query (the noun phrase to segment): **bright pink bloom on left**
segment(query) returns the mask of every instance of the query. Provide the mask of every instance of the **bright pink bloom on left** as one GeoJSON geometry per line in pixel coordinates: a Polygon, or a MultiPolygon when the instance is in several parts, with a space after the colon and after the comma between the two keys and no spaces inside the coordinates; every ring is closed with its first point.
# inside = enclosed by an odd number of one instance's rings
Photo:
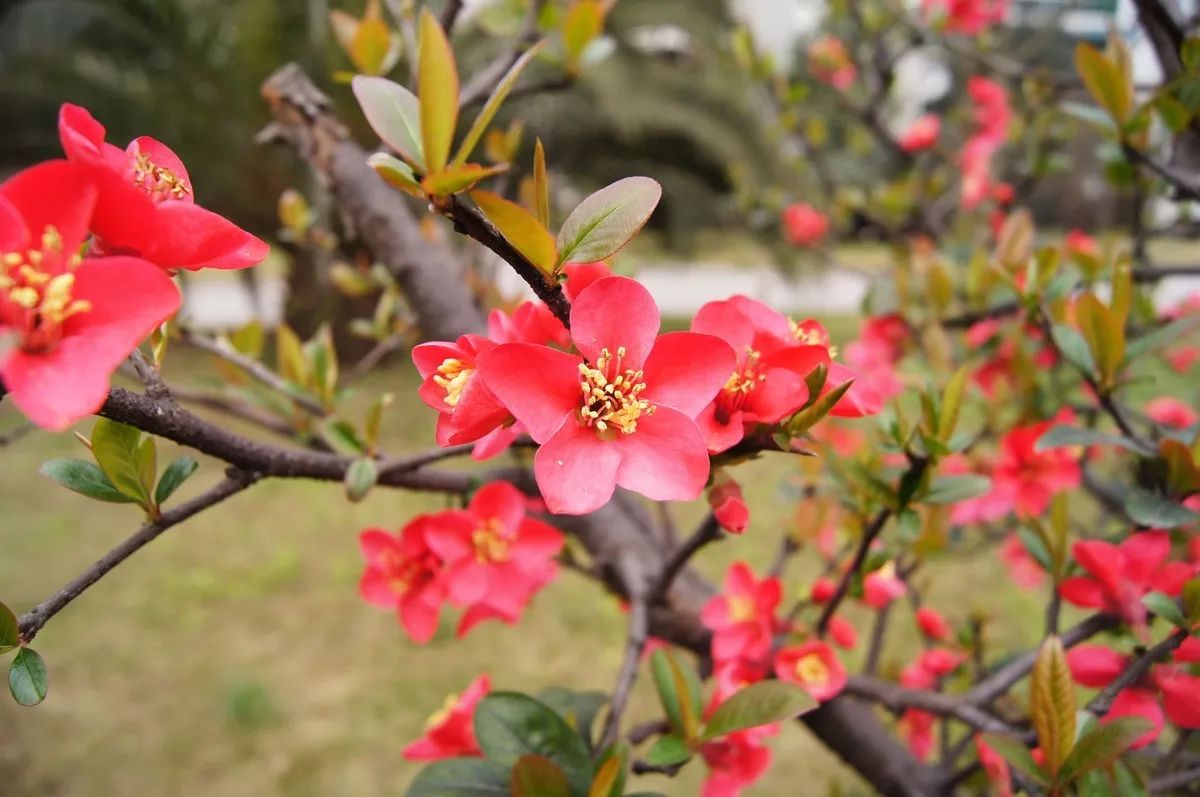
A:
{"type": "Polygon", "coordinates": [[[460,636],[479,619],[495,618],[515,622],[535,593],[552,581],[557,572],[555,557],[563,547],[562,533],[545,523],[528,516],[525,496],[508,482],[498,481],[487,484],[475,493],[465,511],[447,511],[434,515],[424,531],[429,547],[446,564],[441,576],[449,601],[468,610],[459,632],[460,636]]]}
{"type": "Polygon", "coordinates": [[[13,403],[37,426],[58,431],[99,410],[108,394],[111,375],[149,333],[177,312],[181,296],[171,279],[152,264],[134,257],[83,258],[79,255],[96,210],[98,192],[86,169],[61,160],[47,162],[19,172],[0,185],[0,339],[11,339],[0,347],[0,375],[13,403]]]}
{"type": "Polygon", "coordinates": [[[846,670],[831,647],[823,642],[814,640],[800,645],[784,647],[777,653],[774,664],[776,675],[780,680],[796,683],[808,692],[814,699],[823,702],[831,699],[841,692],[847,681],[846,670]]]}
{"type": "Polygon", "coordinates": [[[1168,396],[1152,399],[1145,407],[1145,414],[1154,421],[1165,426],[1182,429],[1187,428],[1197,423],[1198,417],[1196,411],[1188,404],[1176,398],[1168,396]]]}
{"type": "Polygon", "coordinates": [[[447,697],[444,706],[427,719],[425,734],[404,748],[403,754],[406,759],[414,761],[430,761],[458,757],[473,757],[482,755],[473,731],[473,717],[476,706],[492,689],[487,675],[480,675],[460,694],[452,694],[447,697]]]}
{"type": "Polygon", "coordinates": [[[367,566],[360,580],[359,593],[367,602],[395,610],[401,623],[412,640],[422,644],[428,642],[436,633],[444,592],[440,579],[442,563],[427,541],[427,530],[434,521],[435,515],[421,515],[409,522],[399,533],[394,535],[380,529],[368,529],[360,534],[360,544],[367,566]]]}
{"type": "Polygon", "coordinates": [[[1183,586],[1196,572],[1196,565],[1180,562],[1167,562],[1171,552],[1170,538],[1166,531],[1146,531],[1132,534],[1118,545],[1103,541],[1092,540],[1076,542],[1072,547],[1074,558],[1088,574],[1065,579],[1060,586],[1060,593],[1065,600],[1077,606],[1103,610],[1117,615],[1132,626],[1143,626],[1148,612],[1140,600],[1149,591],[1159,591],[1172,596],[1179,594],[1183,586]]]}
{"type": "Polygon", "coordinates": [[[906,591],[905,582],[897,576],[894,562],[888,562],[883,566],[871,572],[864,577],[863,584],[863,602],[875,609],[881,610],[894,600],[904,595],[906,591]]]}
{"type": "Polygon", "coordinates": [[[658,335],[661,317],[650,293],[633,279],[615,276],[598,280],[580,293],[571,310],[571,338],[582,357],[527,343],[502,343],[479,360],[480,371],[487,386],[541,445],[535,456],[534,475],[550,512],[581,515],[605,505],[618,484],[655,500],[691,500],[699,496],[708,478],[710,465],[704,438],[694,420],[716,394],[734,367],[734,355],[728,344],[712,336],[681,332],[658,335]]]}
{"type": "Polygon", "coordinates": [[[899,145],[905,152],[914,153],[929,149],[937,143],[941,129],[941,120],[936,114],[925,114],[916,119],[898,138],[899,145]]]}
{"type": "Polygon", "coordinates": [[[713,632],[712,655],[718,666],[738,660],[759,661],[768,655],[776,632],[780,630],[780,624],[775,614],[782,599],[782,586],[779,578],[769,577],[758,580],[745,562],[736,562],[727,571],[722,594],[712,597],[701,610],[701,622],[713,632]]]}
{"type": "Polygon", "coordinates": [[[811,247],[820,243],[827,234],[829,227],[828,217],[807,203],[795,203],[788,206],[783,210],[781,217],[786,239],[792,244],[799,247],[811,247]]]}
{"type": "Polygon", "coordinates": [[[105,128],[82,107],[64,103],[59,114],[59,134],[66,158],[85,167],[98,187],[99,199],[91,229],[99,239],[93,246],[111,254],[134,254],[167,269],[241,269],[260,263],[269,254],[267,244],[221,216],[196,204],[190,178],[180,159],[165,145],[149,137],[138,137],[124,150],[105,142],[105,128]]]}

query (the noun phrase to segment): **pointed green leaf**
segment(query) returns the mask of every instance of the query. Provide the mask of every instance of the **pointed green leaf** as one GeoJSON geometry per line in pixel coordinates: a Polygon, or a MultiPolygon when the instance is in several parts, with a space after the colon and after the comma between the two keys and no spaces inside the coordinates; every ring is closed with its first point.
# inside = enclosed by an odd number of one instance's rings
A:
{"type": "Polygon", "coordinates": [[[1131,90],[1116,62],[1097,49],[1086,43],[1081,42],[1076,46],[1075,55],[1076,68],[1088,90],[1099,105],[1121,126],[1129,117],[1133,100],[1131,90]]]}
{"type": "Polygon", "coordinates": [[[1129,487],[1125,497],[1124,508],[1127,515],[1137,524],[1148,527],[1169,529],[1200,521],[1200,514],[1160,494],[1136,487],[1129,487]]]}
{"type": "Polygon", "coordinates": [[[406,797],[510,797],[510,767],[480,758],[455,758],[438,761],[424,768],[413,781],[406,793],[406,797]]]}
{"type": "Polygon", "coordinates": [[[1140,716],[1123,716],[1110,719],[1103,724],[1097,724],[1081,736],[1059,772],[1058,781],[1064,784],[1069,783],[1088,771],[1109,766],[1136,741],[1153,728],[1152,723],[1140,716]]]}
{"type": "Polygon", "coordinates": [[[10,692],[16,701],[22,706],[33,706],[43,702],[48,691],[47,672],[45,664],[40,655],[30,648],[21,648],[11,663],[9,673],[10,692]]]}
{"type": "Polygon", "coordinates": [[[583,53],[589,43],[595,39],[602,31],[605,14],[605,6],[598,0],[576,0],[564,18],[562,31],[564,48],[567,57],[568,71],[577,71],[583,53]]]}
{"type": "Polygon", "coordinates": [[[1175,600],[1161,592],[1153,591],[1142,596],[1142,604],[1152,613],[1166,620],[1173,625],[1182,628],[1188,628],[1189,624],[1175,600]]]}
{"type": "Polygon", "coordinates": [[[1046,783],[1046,773],[1038,764],[1024,744],[1011,737],[998,734],[984,734],[982,738],[985,744],[993,749],[998,753],[1011,765],[1041,784],[1046,783]]]}
{"type": "Polygon", "coordinates": [[[684,763],[692,757],[693,753],[684,740],[678,736],[670,734],[659,737],[646,753],[645,758],[646,763],[655,766],[666,767],[684,763]]]}
{"type": "Polygon", "coordinates": [[[424,192],[411,166],[388,153],[378,152],[371,155],[368,159],[368,164],[388,185],[418,198],[424,198],[424,192]]]}
{"type": "Polygon", "coordinates": [[[1099,301],[1094,294],[1086,293],[1077,298],[1074,306],[1076,321],[1084,338],[1088,343],[1099,374],[1101,383],[1106,386],[1112,386],[1125,358],[1125,333],[1123,324],[1112,310],[1099,301]]]}
{"type": "Polygon", "coordinates": [[[585,795],[592,779],[592,767],[589,753],[583,739],[576,733],[548,706],[526,695],[509,692],[493,692],[478,704],[473,718],[476,740],[487,758],[504,766],[514,766],[522,756],[532,754],[548,758],[565,774],[573,792],[585,795]]]}
{"type": "Polygon", "coordinates": [[[370,126],[384,143],[422,173],[426,170],[422,141],[420,104],[416,96],[398,83],[379,77],[356,76],[351,83],[353,92],[370,126]]]}
{"type": "Polygon", "coordinates": [[[522,54],[495,87],[469,129],[452,161],[452,165],[460,165],[466,162],[525,68],[541,49],[545,41],[539,41],[522,54]]]}
{"type": "Polygon", "coordinates": [[[817,702],[801,687],[782,681],[762,681],[741,689],[716,708],[710,718],[701,739],[711,740],[733,732],[790,719],[817,707],[817,702]]]}
{"type": "Polygon", "coordinates": [[[1042,452],[1057,448],[1099,445],[1108,445],[1117,446],[1136,453],[1151,454],[1135,441],[1120,435],[1096,431],[1096,430],[1057,424],[1048,429],[1035,443],[1035,451],[1042,452]]]}
{"type": "Polygon", "coordinates": [[[1085,373],[1092,374],[1096,373],[1096,365],[1091,353],[1088,343],[1078,331],[1071,327],[1059,323],[1051,326],[1051,336],[1055,346],[1067,360],[1085,373]]]}
{"type": "Polygon", "coordinates": [[[168,499],[199,467],[199,463],[194,458],[184,455],[172,461],[164,471],[158,483],[155,493],[155,500],[158,505],[165,503],[168,499]]]}
{"type": "Polygon", "coordinates": [[[624,791],[629,754],[629,746],[622,742],[618,742],[608,748],[597,762],[595,775],[588,791],[587,797],[621,797],[624,791]]]}
{"type": "Polygon", "coordinates": [[[437,18],[428,8],[423,8],[420,15],[418,86],[421,137],[427,170],[431,173],[441,171],[447,164],[457,122],[459,102],[459,79],[453,51],[437,18]]]}
{"type": "Polygon", "coordinates": [[[135,499],[119,491],[96,464],[78,459],[59,459],[48,461],[41,466],[40,473],[67,488],[92,499],[115,503],[134,503],[135,499]]]}
{"type": "Polygon", "coordinates": [[[488,167],[472,163],[460,165],[451,165],[439,172],[426,176],[420,184],[422,191],[429,196],[447,196],[461,192],[472,187],[483,179],[503,172],[508,169],[507,163],[488,167]]]}
{"type": "Polygon", "coordinates": [[[549,277],[555,274],[557,262],[554,237],[533,215],[519,205],[490,192],[477,190],[470,194],[482,213],[496,229],[524,258],[549,277]]]}
{"type": "Polygon", "coordinates": [[[540,138],[536,138],[535,142],[534,157],[533,180],[536,217],[544,227],[549,227],[549,190],[544,149],[540,138]]]}
{"type": "Polygon", "coordinates": [[[1157,328],[1150,332],[1129,342],[1126,347],[1127,360],[1132,361],[1145,354],[1155,351],[1173,343],[1188,334],[1200,324],[1200,315],[1194,314],[1189,314],[1157,328]]]}
{"type": "Polygon", "coordinates": [[[1070,752],[1075,740],[1076,712],[1077,707],[1074,686],[1061,641],[1055,636],[1050,636],[1043,642],[1034,665],[1030,682],[1031,716],[1039,744],[1045,756],[1047,770],[1052,776],[1056,776],[1070,752]]]}
{"type": "Polygon", "coordinates": [[[6,653],[20,645],[20,634],[18,621],[14,613],[4,604],[0,602],[0,654],[6,653]]]}
{"type": "Polygon", "coordinates": [[[651,178],[636,176],[622,179],[592,194],[581,202],[567,218],[558,234],[559,262],[592,262],[606,259],[614,254],[633,238],[649,219],[661,198],[661,186],[651,178]]]}
{"type": "Polygon", "coordinates": [[[144,506],[150,505],[150,489],[143,484],[142,473],[145,464],[144,459],[147,455],[141,450],[141,431],[131,426],[103,418],[96,420],[91,437],[92,453],[101,469],[117,490],[144,506]]]}

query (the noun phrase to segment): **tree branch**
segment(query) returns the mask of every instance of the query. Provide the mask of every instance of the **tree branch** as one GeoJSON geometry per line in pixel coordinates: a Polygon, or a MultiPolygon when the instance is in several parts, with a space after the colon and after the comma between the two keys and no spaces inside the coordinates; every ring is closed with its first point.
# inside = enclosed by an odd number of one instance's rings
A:
{"type": "Polygon", "coordinates": [[[678,574],[698,551],[711,542],[722,538],[721,529],[714,515],[710,513],[690,537],[685,540],[670,556],[663,565],[662,571],[648,595],[648,603],[653,604],[659,602],[667,595],[673,582],[678,574]]]}

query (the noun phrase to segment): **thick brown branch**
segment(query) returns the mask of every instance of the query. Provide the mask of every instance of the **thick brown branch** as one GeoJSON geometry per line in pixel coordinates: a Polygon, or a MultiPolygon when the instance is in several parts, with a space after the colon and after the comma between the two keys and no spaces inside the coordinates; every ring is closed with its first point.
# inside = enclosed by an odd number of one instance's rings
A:
{"type": "Polygon", "coordinates": [[[933,691],[908,688],[867,676],[854,676],[849,679],[846,688],[848,693],[875,701],[896,713],[912,708],[955,719],[960,721],[979,731],[1000,733],[1017,737],[1024,740],[1032,738],[1028,731],[1007,723],[959,697],[933,691]]]}

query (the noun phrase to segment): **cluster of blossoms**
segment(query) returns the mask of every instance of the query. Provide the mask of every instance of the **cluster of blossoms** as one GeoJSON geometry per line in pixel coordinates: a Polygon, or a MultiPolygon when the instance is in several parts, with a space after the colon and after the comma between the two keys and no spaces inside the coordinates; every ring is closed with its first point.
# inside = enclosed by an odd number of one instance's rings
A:
{"type": "MultiPolygon", "coordinates": [[[[741,296],[703,306],[688,331],[659,334],[660,313],[648,291],[633,279],[609,275],[602,263],[567,266],[567,294],[572,300],[569,334],[540,303],[526,303],[511,315],[493,313],[488,336],[466,335],[453,342],[431,342],[414,348],[413,359],[423,379],[419,392],[424,402],[438,412],[437,441],[442,445],[476,442],[476,456],[490,456],[526,433],[538,446],[533,469],[543,500],[552,514],[583,514],[601,508],[619,485],[655,500],[691,500],[699,496],[710,476],[710,455],[727,451],[762,426],[776,424],[805,405],[810,398],[806,379],[819,365],[827,368],[826,392],[854,378],[852,370],[833,361],[828,335],[816,321],[795,322],[759,302],[741,296]]],[[[835,415],[856,416],[879,411],[883,401],[869,390],[852,385],[831,412],[835,415]]],[[[729,512],[745,511],[734,502],[729,512]]],[[[718,506],[731,496],[718,495],[718,506]]]]}
{"type": "Polygon", "coordinates": [[[857,68],[844,42],[835,36],[826,36],[812,43],[807,50],[809,70],[816,79],[840,91],[846,91],[853,85],[857,77],[857,68]]]}
{"type": "Polygon", "coordinates": [[[367,565],[359,586],[364,600],[394,610],[409,636],[418,643],[427,643],[437,631],[442,607],[447,602],[464,610],[456,632],[460,638],[481,621],[496,619],[512,624],[517,622],[534,594],[551,582],[558,572],[555,558],[564,545],[561,532],[529,515],[529,500],[511,484],[499,481],[487,484],[475,493],[466,509],[445,511],[417,516],[395,535],[379,529],[364,530],[359,539],[367,565]]]}
{"type": "Polygon", "coordinates": [[[980,76],[973,76],[968,80],[967,89],[974,106],[975,131],[963,146],[959,156],[962,173],[961,202],[964,209],[970,210],[978,206],[989,196],[1004,205],[1008,191],[1001,190],[998,194],[992,179],[992,160],[1006,140],[1012,117],[1007,90],[1000,84],[980,76]]]}
{"type": "Polygon", "coordinates": [[[178,157],[166,146],[148,137],[137,138],[123,150],[105,142],[104,128],[81,107],[63,105],[58,128],[67,159],[50,161],[23,170],[0,185],[0,376],[11,399],[35,425],[58,431],[99,410],[105,399],[112,373],[147,335],[177,312],[181,297],[169,274],[174,268],[244,268],[264,259],[267,245],[221,217],[195,204],[190,179],[178,157]]]}

